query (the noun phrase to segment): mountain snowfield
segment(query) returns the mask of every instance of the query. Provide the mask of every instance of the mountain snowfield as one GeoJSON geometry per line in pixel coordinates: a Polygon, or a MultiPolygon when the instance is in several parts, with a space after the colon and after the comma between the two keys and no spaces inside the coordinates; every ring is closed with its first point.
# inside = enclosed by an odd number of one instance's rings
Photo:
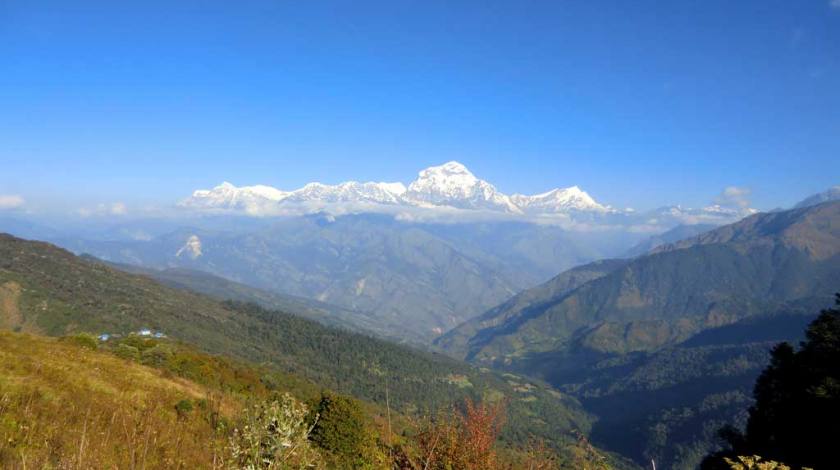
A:
{"type": "MultiPolygon", "coordinates": [[[[181,207],[200,209],[233,210],[256,216],[284,214],[290,206],[299,205],[293,209],[309,212],[322,210],[326,204],[354,204],[404,206],[432,209],[442,207],[461,209],[498,211],[513,214],[524,214],[523,209],[513,202],[510,197],[500,192],[491,184],[478,178],[463,165],[453,161],[442,165],[428,168],[420,172],[418,178],[407,187],[403,183],[369,182],[363,183],[352,181],[334,185],[310,183],[297,190],[288,192],[262,185],[238,187],[226,182],[210,190],[196,190],[189,199],[181,202],[181,207]]],[[[573,209],[588,210],[589,206],[581,205],[573,209]]],[[[368,207],[368,211],[375,211],[375,207],[368,207]]]]}
{"type": "Polygon", "coordinates": [[[475,213],[492,214],[512,219],[538,220],[547,223],[557,222],[606,221],[622,225],[643,224],[662,226],[680,223],[728,223],[754,213],[754,209],[725,207],[713,205],[699,209],[670,206],[643,213],[637,213],[631,209],[620,210],[598,202],[580,187],[556,188],[537,195],[514,194],[509,196],[501,192],[492,184],[475,176],[467,167],[455,160],[439,166],[433,166],[420,171],[417,178],[407,186],[399,182],[347,182],[331,185],[314,182],[294,191],[286,191],[263,185],[237,187],[227,182],[209,190],[197,190],[188,198],[179,203],[180,208],[201,211],[231,212],[254,216],[299,215],[324,211],[342,213],[372,213],[379,212],[399,214],[400,210],[426,211],[427,215],[438,213],[450,215],[475,213]]]}

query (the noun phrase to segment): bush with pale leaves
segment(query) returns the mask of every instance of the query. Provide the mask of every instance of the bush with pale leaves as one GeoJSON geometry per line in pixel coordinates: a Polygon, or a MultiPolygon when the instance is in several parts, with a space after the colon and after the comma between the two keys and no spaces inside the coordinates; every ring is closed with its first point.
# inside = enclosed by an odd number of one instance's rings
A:
{"type": "Polygon", "coordinates": [[[232,468],[252,470],[261,469],[302,469],[320,467],[321,458],[318,452],[310,445],[309,436],[313,427],[307,423],[308,410],[306,406],[287,393],[276,400],[265,403],[258,403],[246,411],[242,424],[234,430],[229,445],[232,468]]]}

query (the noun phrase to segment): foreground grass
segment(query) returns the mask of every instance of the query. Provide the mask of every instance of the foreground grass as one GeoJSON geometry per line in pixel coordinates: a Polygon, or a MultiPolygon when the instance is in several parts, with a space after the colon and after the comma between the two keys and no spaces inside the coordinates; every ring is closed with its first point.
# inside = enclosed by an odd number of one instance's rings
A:
{"type": "Polygon", "coordinates": [[[111,355],[91,350],[71,341],[0,332],[0,468],[212,468],[220,466],[225,440],[219,428],[242,407],[237,400],[199,385],[111,355]]]}

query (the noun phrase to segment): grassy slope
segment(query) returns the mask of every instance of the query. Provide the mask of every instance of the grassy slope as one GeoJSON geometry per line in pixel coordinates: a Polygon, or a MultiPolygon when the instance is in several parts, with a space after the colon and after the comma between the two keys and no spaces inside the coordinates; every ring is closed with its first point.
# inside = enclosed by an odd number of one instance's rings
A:
{"type": "MultiPolygon", "coordinates": [[[[209,388],[113,356],[54,339],[0,331],[0,468],[210,468],[224,443],[209,421],[201,418],[198,412],[179,417],[173,406],[181,400],[198,401],[211,395],[209,388]]],[[[228,394],[217,396],[222,414],[229,416],[235,413],[241,404],[228,394]]]]}
{"type": "Polygon", "coordinates": [[[509,423],[503,438],[511,442],[523,442],[531,433],[561,446],[569,441],[572,429],[589,430],[589,420],[576,401],[529,380],[485,372],[441,356],[425,353],[364,336],[330,328],[295,316],[244,305],[224,304],[208,297],[165,287],[146,277],[128,274],[97,263],[90,263],[52,245],[0,236],[0,286],[4,286],[2,302],[15,308],[2,308],[6,327],[51,335],[60,335],[80,331],[123,333],[145,327],[159,329],[172,337],[198,346],[207,351],[270,364],[282,370],[296,373],[341,392],[378,403],[384,403],[384,383],[389,382],[391,404],[404,413],[422,413],[461,401],[466,397],[509,400],[509,423]]]}

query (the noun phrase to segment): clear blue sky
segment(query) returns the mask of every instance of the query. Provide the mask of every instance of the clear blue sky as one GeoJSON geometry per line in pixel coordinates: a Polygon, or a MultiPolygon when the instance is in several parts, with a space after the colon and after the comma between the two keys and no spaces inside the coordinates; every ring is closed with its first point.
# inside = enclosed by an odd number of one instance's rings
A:
{"type": "Polygon", "coordinates": [[[290,190],[312,180],[332,183],[350,179],[411,181],[420,168],[456,159],[506,192],[533,192],[577,184],[605,203],[647,208],[669,203],[704,204],[727,185],[751,187],[756,208],[786,205],[840,181],[840,0],[665,1],[343,1],[61,1],[3,0],[0,11],[0,194],[18,194],[41,205],[123,201],[168,203],[226,179],[238,185],[264,183],[290,190]]]}

